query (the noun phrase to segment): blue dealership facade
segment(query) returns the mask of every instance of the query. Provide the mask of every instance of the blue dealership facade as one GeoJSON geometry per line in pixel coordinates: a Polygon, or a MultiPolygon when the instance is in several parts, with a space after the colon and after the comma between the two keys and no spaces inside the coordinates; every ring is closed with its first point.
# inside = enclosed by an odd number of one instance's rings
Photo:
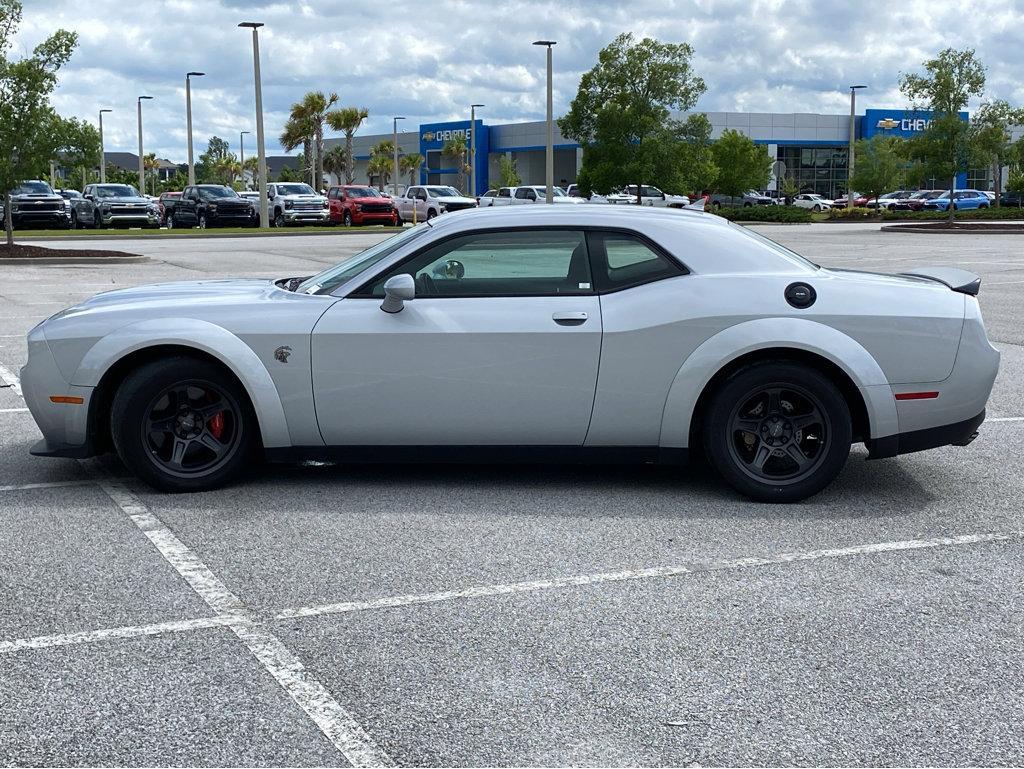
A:
{"type": "MultiPolygon", "coordinates": [[[[544,184],[545,123],[541,121],[487,125],[483,119],[476,119],[475,131],[476,152],[471,174],[460,179],[458,166],[441,150],[448,139],[462,137],[470,145],[470,120],[423,124],[415,131],[399,132],[398,141],[401,154],[418,153],[425,159],[418,172],[400,180],[400,184],[459,184],[478,195],[499,184],[499,164],[502,156],[513,160],[524,184],[544,184]]],[[[716,138],[727,129],[739,131],[768,148],[770,156],[785,163],[785,175],[793,179],[802,191],[812,191],[831,197],[846,191],[850,114],[706,112],[716,138]]],[[[925,129],[932,115],[926,111],[868,108],[854,120],[855,139],[881,135],[909,137],[925,129]]],[[[565,185],[574,182],[582,162],[582,147],[561,135],[556,124],[554,142],[555,183],[565,185]]],[[[366,172],[372,147],[381,141],[392,139],[392,134],[356,137],[354,144],[357,182],[379,184],[381,179],[366,172]]],[[[992,188],[992,169],[975,169],[959,176],[957,186],[987,190],[992,188]]],[[[944,186],[949,181],[935,180],[926,186],[944,186]]],[[[1024,136],[1024,128],[1015,128],[1014,137],[1024,136]]],[[[776,188],[780,180],[772,179],[770,189],[776,188]]],[[[329,139],[328,147],[342,140],[329,139]]],[[[967,111],[960,116],[968,121],[967,111]]]]}

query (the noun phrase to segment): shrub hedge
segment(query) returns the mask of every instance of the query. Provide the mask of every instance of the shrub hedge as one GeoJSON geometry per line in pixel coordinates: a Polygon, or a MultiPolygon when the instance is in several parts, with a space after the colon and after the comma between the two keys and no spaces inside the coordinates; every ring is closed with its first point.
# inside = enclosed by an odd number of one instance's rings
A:
{"type": "MultiPolygon", "coordinates": [[[[948,218],[948,213],[943,211],[883,211],[880,216],[875,210],[862,207],[856,207],[852,209],[840,208],[833,208],[828,213],[828,219],[833,220],[871,220],[892,221],[943,220],[948,218]]],[[[990,208],[984,209],[977,209],[955,212],[955,218],[959,220],[1015,220],[1024,219],[1024,209],[1013,207],[990,208]]]]}
{"type": "Polygon", "coordinates": [[[808,223],[812,221],[812,212],[808,209],[792,206],[769,205],[771,206],[755,206],[736,208],[729,208],[723,207],[713,212],[731,221],[742,222],[768,222],[791,223],[808,223]]]}

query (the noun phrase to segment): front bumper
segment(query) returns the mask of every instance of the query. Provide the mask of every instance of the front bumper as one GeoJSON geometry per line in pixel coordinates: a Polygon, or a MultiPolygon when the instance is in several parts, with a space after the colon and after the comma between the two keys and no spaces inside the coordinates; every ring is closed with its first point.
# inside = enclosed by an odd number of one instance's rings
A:
{"type": "Polygon", "coordinates": [[[395,212],[381,212],[375,213],[353,212],[353,223],[357,225],[375,223],[392,223],[395,218],[395,212]]]}
{"type": "Polygon", "coordinates": [[[142,226],[159,226],[161,218],[158,212],[148,213],[105,213],[100,210],[100,217],[101,223],[105,226],[109,226],[115,224],[134,224],[142,226]]]}
{"type": "Polygon", "coordinates": [[[39,211],[11,212],[12,221],[12,225],[16,227],[21,225],[30,224],[56,224],[62,226],[67,226],[70,222],[70,217],[66,210],[59,211],[49,211],[45,212],[39,211]]]}
{"type": "Polygon", "coordinates": [[[84,458],[94,453],[89,437],[89,413],[94,388],[70,385],[61,374],[41,329],[38,325],[28,335],[28,361],[20,372],[23,396],[30,411],[44,438],[32,447],[31,452],[35,455],[84,458]],[[67,395],[83,398],[83,404],[53,403],[49,397],[53,395],[67,395]]]}
{"type": "Polygon", "coordinates": [[[329,209],[321,209],[316,211],[307,211],[285,210],[282,215],[287,223],[330,223],[330,213],[329,209]]]}

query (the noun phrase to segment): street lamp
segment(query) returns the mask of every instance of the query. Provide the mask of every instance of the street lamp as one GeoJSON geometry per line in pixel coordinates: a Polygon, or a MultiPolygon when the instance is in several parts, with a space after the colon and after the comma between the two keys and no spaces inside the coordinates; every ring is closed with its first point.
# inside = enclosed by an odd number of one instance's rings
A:
{"type": "Polygon", "coordinates": [[[471,109],[470,144],[470,197],[476,197],[476,146],[475,109],[487,106],[482,104],[472,104],[471,109]]]}
{"type": "Polygon", "coordinates": [[[186,75],[186,106],[187,118],[188,182],[190,186],[195,185],[195,178],[193,154],[193,142],[192,117],[190,87],[190,81],[191,77],[205,76],[204,72],[188,72],[186,75]]]}
{"type": "Polygon", "coordinates": [[[242,180],[243,186],[247,188],[245,172],[244,141],[244,136],[251,133],[248,131],[240,131],[240,163],[242,180]]]}
{"type": "Polygon", "coordinates": [[[546,160],[545,164],[546,174],[546,202],[549,204],[553,203],[553,183],[554,179],[553,154],[553,92],[552,69],[552,48],[557,42],[548,40],[538,40],[532,44],[536,46],[546,46],[547,50],[547,115],[546,160]]]}
{"type": "Polygon", "coordinates": [[[257,145],[258,155],[258,168],[260,200],[260,226],[265,228],[269,226],[267,194],[267,175],[262,103],[262,95],[259,52],[258,28],[264,24],[256,22],[242,22],[238,26],[252,29],[254,66],[255,98],[257,145]]]}
{"type": "Polygon", "coordinates": [[[850,85],[850,110],[849,133],[847,193],[847,208],[851,210],[854,206],[854,200],[853,191],[851,185],[854,170],[855,118],[855,109],[856,91],[868,87],[864,85],[850,85]]]}
{"type": "Polygon", "coordinates": [[[101,149],[100,178],[100,183],[105,183],[105,154],[103,132],[103,114],[112,112],[112,109],[101,109],[99,112],[99,133],[101,149]]]}
{"type": "MultiPolygon", "coordinates": [[[[395,116],[393,119],[393,133],[394,155],[393,181],[394,197],[398,198],[399,161],[399,156],[397,130],[397,121],[407,119],[403,116],[395,116]]],[[[384,186],[382,178],[382,187],[384,186]]]]}
{"type": "Polygon", "coordinates": [[[145,194],[145,174],[143,148],[143,134],[142,113],[141,100],[150,100],[155,97],[145,95],[138,97],[137,104],[138,134],[138,160],[139,186],[140,194],[145,194]]]}

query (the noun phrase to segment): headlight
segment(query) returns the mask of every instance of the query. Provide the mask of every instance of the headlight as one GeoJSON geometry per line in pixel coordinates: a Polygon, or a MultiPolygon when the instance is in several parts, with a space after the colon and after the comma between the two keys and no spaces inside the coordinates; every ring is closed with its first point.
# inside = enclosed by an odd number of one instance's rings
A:
{"type": "Polygon", "coordinates": [[[329,207],[329,201],[326,199],[324,199],[323,203],[323,207],[324,209],[328,209],[329,207]]]}
{"type": "Polygon", "coordinates": [[[293,202],[291,201],[286,201],[284,205],[285,209],[292,209],[293,207],[293,202]]]}
{"type": "Polygon", "coordinates": [[[156,204],[151,204],[149,207],[149,212],[155,214],[159,213],[159,208],[156,204]]]}
{"type": "Polygon", "coordinates": [[[353,204],[354,210],[357,212],[361,212],[362,210],[361,204],[355,203],[357,204],[353,204]]]}
{"type": "Polygon", "coordinates": [[[208,205],[208,210],[214,214],[217,210],[217,204],[213,203],[212,203],[208,205]]]}
{"type": "Polygon", "coordinates": [[[439,209],[442,213],[446,211],[446,204],[444,203],[439,203],[438,205],[439,209]]]}
{"type": "Polygon", "coordinates": [[[17,203],[12,203],[12,213],[15,213],[19,211],[19,207],[17,203]]]}

